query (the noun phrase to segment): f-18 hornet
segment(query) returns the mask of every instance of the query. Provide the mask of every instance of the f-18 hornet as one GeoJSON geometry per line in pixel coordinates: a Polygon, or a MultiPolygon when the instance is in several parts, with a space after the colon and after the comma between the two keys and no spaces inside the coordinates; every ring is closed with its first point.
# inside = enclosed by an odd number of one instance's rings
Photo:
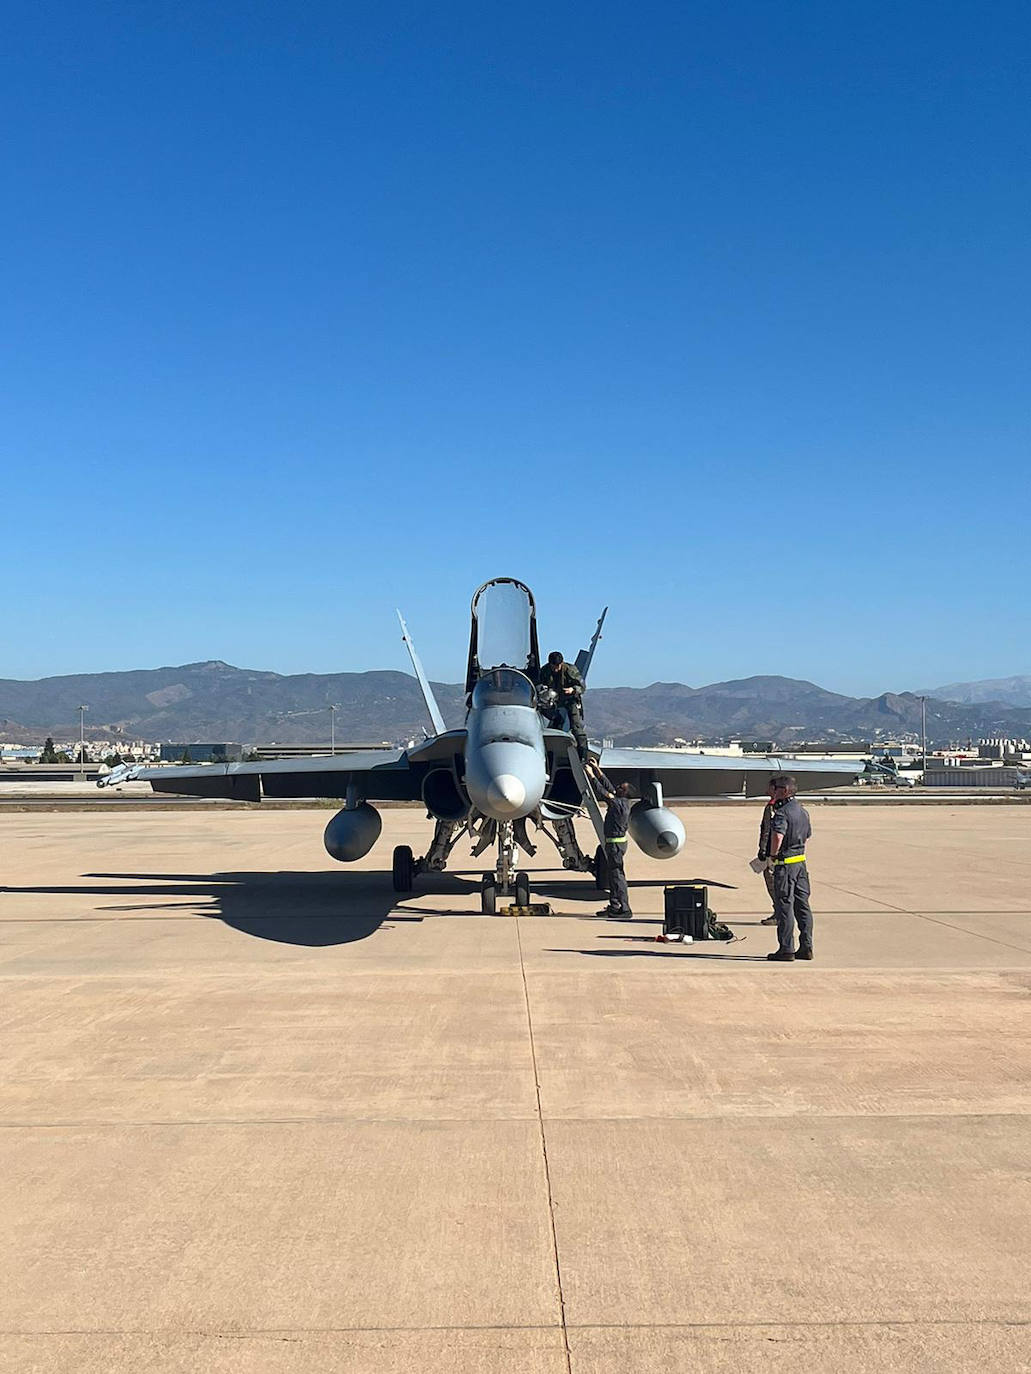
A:
{"type": "MultiPolygon", "coordinates": [[[[605,876],[602,817],[567,721],[539,683],[541,665],[535,599],[526,584],[511,578],[495,578],[481,586],[473,596],[465,683],[466,713],[463,728],[448,729],[403,619],[400,624],[433,729],[422,742],[403,748],[264,761],[155,768],[119,767],[100,782],[104,787],[135,779],[147,780],[155,792],[256,801],[264,798],[334,798],[344,803],[325,828],[324,845],[334,859],[349,864],[369,854],[383,829],[376,801],[421,801],[433,823],[433,835],[423,857],[402,844],[393,850],[393,887],[399,894],[412,891],[416,880],[444,870],[457,843],[467,836],[474,858],[494,850],[494,867],[481,876],[481,909],[493,913],[498,895],[514,896],[517,907],[530,904],[529,875],[517,870],[519,853],[535,854],[534,839],[542,835],[555,846],[565,869],[591,873],[600,888],[605,876]],[[588,816],[599,846],[590,854],[581,849],[573,819],[588,816]]],[[[863,771],[862,765],[841,761],[707,755],[657,749],[591,747],[611,782],[628,782],[638,798],[630,817],[630,837],[652,859],[673,859],[685,845],[685,826],[666,802],[727,795],[763,796],[771,773],[791,771],[801,791],[846,785],[863,771]]],[[[586,682],[606,616],[603,611],[589,645],[577,655],[576,664],[586,682]]]]}

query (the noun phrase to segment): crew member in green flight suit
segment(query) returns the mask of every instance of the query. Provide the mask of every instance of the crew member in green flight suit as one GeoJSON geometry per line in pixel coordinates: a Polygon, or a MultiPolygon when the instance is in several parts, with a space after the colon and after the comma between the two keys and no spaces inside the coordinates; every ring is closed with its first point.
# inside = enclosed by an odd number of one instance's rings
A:
{"type": "Polygon", "coordinates": [[[575,740],[578,754],[585,764],[589,758],[582,706],[582,698],[585,687],[583,677],[575,666],[564,661],[561,651],[554,651],[549,654],[547,662],[541,670],[539,680],[541,686],[553,690],[556,700],[549,721],[555,728],[562,728],[561,709],[568,713],[570,730],[575,740]]]}

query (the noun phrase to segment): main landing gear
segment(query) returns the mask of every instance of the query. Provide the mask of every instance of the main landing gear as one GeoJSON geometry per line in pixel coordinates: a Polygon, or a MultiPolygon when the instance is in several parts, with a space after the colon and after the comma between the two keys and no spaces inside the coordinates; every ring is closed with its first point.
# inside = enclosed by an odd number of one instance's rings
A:
{"type": "Polygon", "coordinates": [[[432,843],[424,857],[416,859],[411,848],[406,845],[396,846],[393,852],[392,875],[394,892],[407,894],[413,890],[415,877],[423,873],[444,871],[453,846],[468,827],[466,821],[436,820],[432,843]]]}
{"type": "Polygon", "coordinates": [[[413,890],[415,871],[415,862],[412,849],[408,845],[396,846],[393,852],[392,875],[394,891],[400,893],[409,893],[413,890]]]}

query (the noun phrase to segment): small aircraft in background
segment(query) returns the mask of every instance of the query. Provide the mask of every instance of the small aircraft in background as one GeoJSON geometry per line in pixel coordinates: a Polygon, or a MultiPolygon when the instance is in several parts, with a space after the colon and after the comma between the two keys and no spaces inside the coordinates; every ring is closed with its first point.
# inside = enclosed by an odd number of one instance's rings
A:
{"type": "MultiPolygon", "coordinates": [[[[499,895],[513,895],[517,906],[530,904],[529,876],[516,868],[519,851],[536,854],[528,824],[554,844],[566,869],[592,873],[601,888],[605,872],[602,817],[571,732],[552,722],[556,703],[546,700],[539,682],[541,668],[535,602],[529,587],[513,578],[493,578],[473,595],[465,687],[467,709],[464,728],[448,730],[403,619],[401,629],[434,731],[410,748],[253,762],[155,768],[122,765],[100,780],[98,787],[145,779],[155,792],[254,801],[269,798],[339,798],[345,803],[324,829],[327,853],[341,862],[355,862],[369,853],[383,829],[375,801],[422,801],[435,827],[426,854],[418,858],[404,844],[393,850],[393,886],[398,893],[412,892],[417,877],[443,871],[457,842],[468,835],[474,857],[496,848],[494,868],[481,876],[481,910],[493,913],[499,895]],[[573,819],[587,813],[599,844],[592,854],[585,853],[577,838],[573,819]]],[[[651,749],[600,749],[593,751],[611,782],[629,782],[639,797],[630,815],[630,837],[650,858],[669,859],[680,853],[686,840],[683,823],[665,802],[728,795],[763,796],[771,773],[791,771],[802,791],[850,784],[864,768],[845,761],[731,757],[651,749]]],[[[605,618],[603,611],[589,647],[579,652],[575,663],[586,682],[605,618]]]]}

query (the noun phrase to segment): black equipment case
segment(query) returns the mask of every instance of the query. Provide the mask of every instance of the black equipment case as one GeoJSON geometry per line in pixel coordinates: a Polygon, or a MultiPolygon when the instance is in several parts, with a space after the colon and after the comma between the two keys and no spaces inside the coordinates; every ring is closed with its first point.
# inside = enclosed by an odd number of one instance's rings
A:
{"type": "Polygon", "coordinates": [[[670,885],[664,887],[664,916],[663,933],[689,936],[695,941],[708,939],[708,911],[707,888],[703,886],[679,885],[670,885]]]}

